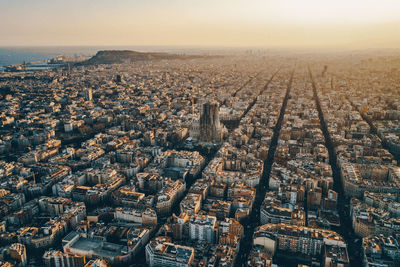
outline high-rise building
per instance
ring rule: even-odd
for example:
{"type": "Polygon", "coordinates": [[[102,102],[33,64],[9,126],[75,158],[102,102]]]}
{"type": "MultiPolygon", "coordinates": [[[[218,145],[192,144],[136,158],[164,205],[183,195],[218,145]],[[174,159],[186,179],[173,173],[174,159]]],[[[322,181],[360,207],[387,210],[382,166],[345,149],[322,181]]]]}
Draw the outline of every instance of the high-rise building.
{"type": "Polygon", "coordinates": [[[316,209],[321,206],[322,193],[322,189],[318,187],[312,189],[307,192],[307,204],[309,209],[316,209]]]}
{"type": "Polygon", "coordinates": [[[118,84],[122,82],[122,76],[119,74],[117,74],[115,80],[116,84],[117,82],[118,84]]]}
{"type": "Polygon", "coordinates": [[[199,129],[200,133],[199,138],[200,136],[200,141],[217,143],[221,142],[222,136],[221,127],[219,117],[219,104],[214,101],[210,101],[212,102],[207,102],[203,104],[202,110],[200,118],[200,125],[199,129]]]}
{"type": "Polygon", "coordinates": [[[177,217],[174,213],[173,216],[173,220],[172,230],[173,238],[176,240],[180,240],[184,239],[185,236],[188,236],[188,223],[190,219],[190,218],[186,213],[182,213],[178,216],[177,217]]]}
{"type": "Polygon", "coordinates": [[[217,225],[217,220],[215,216],[204,215],[194,214],[196,215],[192,216],[189,222],[189,233],[190,239],[194,240],[198,240],[205,241],[209,243],[215,243],[216,241],[217,225]]]}
{"type": "Polygon", "coordinates": [[[87,88],[87,90],[86,88],[84,92],[85,94],[85,100],[87,101],[91,101],[93,97],[93,93],[91,88],[87,88]]]}

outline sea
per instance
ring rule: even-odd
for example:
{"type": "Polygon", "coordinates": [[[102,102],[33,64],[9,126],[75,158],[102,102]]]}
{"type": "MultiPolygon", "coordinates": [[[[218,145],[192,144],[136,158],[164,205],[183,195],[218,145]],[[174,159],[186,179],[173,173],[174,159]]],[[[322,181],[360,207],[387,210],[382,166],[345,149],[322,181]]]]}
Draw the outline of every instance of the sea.
{"type": "MultiPolygon", "coordinates": [[[[181,46],[52,46],[30,47],[25,47],[19,46],[17,47],[0,47],[0,72],[4,70],[4,66],[40,61],[45,62],[50,59],[60,55],[71,57],[86,57],[88,58],[94,55],[100,50],[131,50],[145,52],[163,52],[181,54],[222,54],[226,53],[227,48],[205,47],[199,47],[191,46],[193,47],[181,46]]],[[[42,62],[39,66],[43,66],[42,62]]]]}
{"type": "Polygon", "coordinates": [[[59,55],[72,56],[70,57],[79,56],[91,56],[95,54],[97,47],[0,47],[0,72],[3,71],[5,66],[19,64],[34,62],[41,62],[37,65],[36,69],[46,68],[45,64],[48,60],[55,57],[59,55]]]}
{"type": "Polygon", "coordinates": [[[151,52],[156,51],[160,52],[183,53],[199,53],[204,52],[202,48],[188,47],[158,46],[70,46],[66,47],[58,46],[45,46],[41,47],[0,47],[0,71],[4,70],[4,66],[40,61],[45,62],[50,59],[60,55],[71,57],[90,57],[96,54],[97,51],[102,50],[131,50],[147,52],[151,52]]]}

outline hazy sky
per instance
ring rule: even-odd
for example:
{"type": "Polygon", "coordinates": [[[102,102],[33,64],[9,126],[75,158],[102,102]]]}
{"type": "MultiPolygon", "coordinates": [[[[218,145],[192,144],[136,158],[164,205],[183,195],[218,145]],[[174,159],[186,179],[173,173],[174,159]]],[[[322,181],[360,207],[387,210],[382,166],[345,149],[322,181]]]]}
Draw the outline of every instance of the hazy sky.
{"type": "Polygon", "coordinates": [[[0,46],[61,45],[165,45],[218,46],[265,46],[269,47],[284,46],[319,46],[388,47],[400,47],[400,0],[0,0],[0,46]]]}

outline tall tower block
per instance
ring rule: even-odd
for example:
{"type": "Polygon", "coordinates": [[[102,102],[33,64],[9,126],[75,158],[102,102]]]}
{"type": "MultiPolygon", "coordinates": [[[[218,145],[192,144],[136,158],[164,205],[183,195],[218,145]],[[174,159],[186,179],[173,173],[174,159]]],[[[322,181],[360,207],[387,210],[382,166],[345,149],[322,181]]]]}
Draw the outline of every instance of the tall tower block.
{"type": "Polygon", "coordinates": [[[207,102],[203,104],[202,110],[200,118],[200,140],[204,142],[214,142],[216,143],[221,142],[221,130],[219,116],[219,104],[214,101],[210,102],[207,102]]]}

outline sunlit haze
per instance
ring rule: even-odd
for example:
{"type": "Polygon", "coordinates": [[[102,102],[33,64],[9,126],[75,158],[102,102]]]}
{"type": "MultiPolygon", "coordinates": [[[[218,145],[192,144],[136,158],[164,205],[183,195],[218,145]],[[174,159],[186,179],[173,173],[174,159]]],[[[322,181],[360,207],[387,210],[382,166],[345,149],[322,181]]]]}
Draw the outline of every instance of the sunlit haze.
{"type": "Polygon", "coordinates": [[[220,266],[229,267],[316,266],[400,266],[400,0],[0,0],[0,266],[151,267],[177,266],[182,267],[220,266]]]}
{"type": "Polygon", "coordinates": [[[197,46],[254,47],[332,47],[355,48],[392,48],[400,46],[400,0],[331,0],[327,1],[315,0],[246,0],[202,0],[147,0],[98,0],[94,1],[84,0],[0,0],[0,46],[82,45],[164,45],[197,46]]]}

